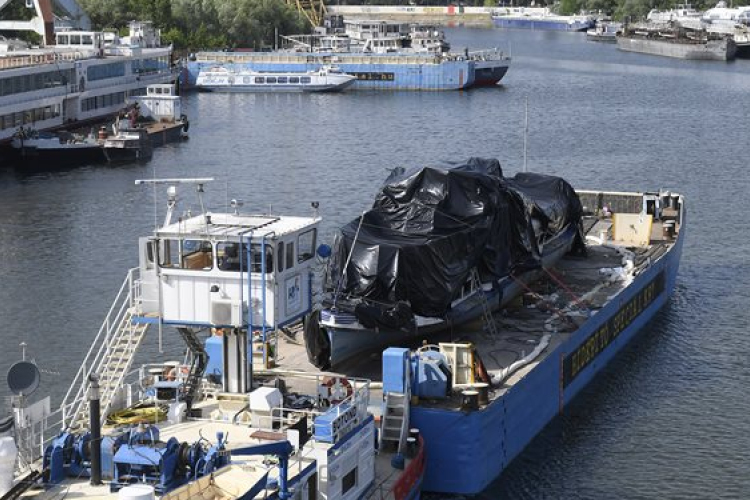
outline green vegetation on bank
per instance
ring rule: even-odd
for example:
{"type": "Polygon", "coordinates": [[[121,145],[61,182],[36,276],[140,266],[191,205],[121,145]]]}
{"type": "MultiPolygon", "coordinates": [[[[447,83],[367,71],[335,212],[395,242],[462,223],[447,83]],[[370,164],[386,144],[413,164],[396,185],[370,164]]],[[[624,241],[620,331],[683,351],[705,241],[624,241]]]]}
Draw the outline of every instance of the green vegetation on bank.
{"type": "MultiPolygon", "coordinates": [[[[283,0],[77,0],[90,16],[95,29],[116,29],[126,33],[129,20],[152,20],[162,31],[163,40],[182,50],[196,50],[210,48],[233,48],[238,47],[259,49],[274,46],[276,34],[283,35],[306,33],[311,30],[306,18],[283,0]]],[[[572,14],[584,11],[607,13],[617,20],[642,18],[653,8],[665,10],[674,7],[678,0],[560,0],[548,5],[555,11],[562,14],[572,14]]],[[[496,0],[444,0],[440,2],[432,0],[335,0],[350,5],[445,5],[451,3],[469,6],[491,7],[496,5],[496,0]]],[[[25,7],[23,1],[16,0],[0,12],[0,19],[18,19],[29,18],[34,11],[25,7]]],[[[691,5],[698,10],[705,10],[714,6],[717,0],[699,0],[691,5]]],[[[504,0],[506,5],[522,6],[531,4],[531,0],[514,1],[504,0]]],[[[732,1],[733,6],[749,4],[750,0],[732,1]]],[[[39,36],[28,34],[24,37],[38,43],[39,36]]],[[[536,2],[535,6],[542,6],[544,2],[536,2]]]]}
{"type": "Polygon", "coordinates": [[[302,16],[292,7],[280,0],[78,0],[79,4],[89,14],[95,29],[112,28],[124,30],[132,19],[150,20],[162,30],[162,40],[176,44],[177,49],[191,49],[236,47],[259,48],[273,45],[277,31],[281,35],[309,32],[309,27],[302,16]]]}

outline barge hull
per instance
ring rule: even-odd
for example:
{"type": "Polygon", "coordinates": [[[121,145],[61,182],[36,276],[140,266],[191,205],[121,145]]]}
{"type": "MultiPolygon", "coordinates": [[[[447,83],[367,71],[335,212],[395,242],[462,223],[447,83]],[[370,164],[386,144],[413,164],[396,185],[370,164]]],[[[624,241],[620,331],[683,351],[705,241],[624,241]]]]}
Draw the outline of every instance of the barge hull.
{"type": "Polygon", "coordinates": [[[571,31],[575,32],[584,31],[592,27],[590,23],[586,23],[578,22],[572,23],[539,19],[519,19],[495,17],[493,20],[494,25],[501,28],[524,29],[538,30],[559,31],[571,31]]]}
{"type": "Polygon", "coordinates": [[[730,40],[713,40],[703,44],[674,43],[669,41],[621,37],[617,37],[617,43],[619,50],[668,57],[695,60],[707,60],[724,61],[733,60],[736,55],[736,45],[730,40]]]}
{"type": "Polygon", "coordinates": [[[683,222],[679,237],[670,251],[637,276],[630,285],[582,325],[501,396],[480,411],[464,412],[416,406],[411,408],[411,425],[420,429],[427,445],[426,452],[429,458],[423,486],[423,491],[472,495],[481,493],[533,439],[623,349],[669,300],[675,285],[686,228],[683,222]],[[602,329],[609,327],[614,320],[622,330],[611,332],[604,343],[594,336],[602,329]],[[593,338],[595,347],[587,350],[588,357],[575,359],[575,369],[571,367],[571,357],[590,345],[593,338]]]}

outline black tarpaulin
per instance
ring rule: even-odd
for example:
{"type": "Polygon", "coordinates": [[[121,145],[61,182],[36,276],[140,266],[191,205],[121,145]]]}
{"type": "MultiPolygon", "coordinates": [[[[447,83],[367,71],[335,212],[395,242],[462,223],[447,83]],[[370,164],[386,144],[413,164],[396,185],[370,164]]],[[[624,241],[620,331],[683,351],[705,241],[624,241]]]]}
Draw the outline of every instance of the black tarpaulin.
{"type": "Polygon", "coordinates": [[[540,260],[541,247],[548,232],[565,225],[573,210],[562,202],[561,198],[575,193],[556,183],[549,176],[514,178],[510,184],[503,177],[499,161],[492,159],[473,158],[464,163],[451,163],[408,171],[395,170],[380,190],[371,209],[342,228],[334,243],[328,286],[330,291],[367,299],[374,304],[393,305],[399,302],[409,303],[413,314],[442,318],[467,281],[473,269],[478,269],[482,281],[490,281],[507,275],[518,262],[528,266],[540,260]],[[545,186],[555,191],[554,195],[544,194],[545,186]],[[544,228],[543,234],[534,229],[539,224],[544,228]],[[560,219],[558,213],[565,215],[565,220],[560,219]]]}

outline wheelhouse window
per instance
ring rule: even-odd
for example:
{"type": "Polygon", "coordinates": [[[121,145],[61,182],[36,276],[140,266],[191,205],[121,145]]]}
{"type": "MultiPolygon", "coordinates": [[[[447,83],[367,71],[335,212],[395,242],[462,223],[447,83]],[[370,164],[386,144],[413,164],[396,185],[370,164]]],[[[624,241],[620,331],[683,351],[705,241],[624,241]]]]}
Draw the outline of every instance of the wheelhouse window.
{"type": "Polygon", "coordinates": [[[162,241],[159,265],[164,268],[200,270],[210,270],[213,266],[213,251],[211,242],[206,240],[196,240],[188,239],[184,240],[174,239],[166,239],[162,241]]]}
{"type": "Polygon", "coordinates": [[[223,271],[239,272],[247,268],[246,246],[243,243],[240,250],[240,244],[235,242],[222,242],[217,245],[217,258],[218,268],[223,271]]]}
{"type": "Polygon", "coordinates": [[[314,255],[316,240],[316,235],[317,229],[312,229],[300,234],[298,240],[298,262],[301,263],[311,259],[314,255]]]}
{"type": "Polygon", "coordinates": [[[278,243],[277,259],[278,265],[278,272],[283,272],[284,270],[284,255],[285,245],[283,241],[278,243]]]}
{"type": "Polygon", "coordinates": [[[349,491],[356,486],[357,482],[357,468],[355,468],[345,475],[342,480],[342,495],[344,495],[349,491]]]}
{"type": "MultiPolygon", "coordinates": [[[[218,268],[223,271],[234,272],[246,271],[248,266],[247,245],[234,242],[222,242],[217,245],[217,256],[218,268]]],[[[261,273],[263,269],[263,260],[260,244],[253,244],[250,246],[251,254],[249,260],[251,264],[250,268],[252,273],[261,273]]],[[[274,269],[273,264],[273,247],[269,244],[265,246],[265,269],[266,273],[273,273],[274,269]]]]}
{"type": "Polygon", "coordinates": [[[290,269],[295,266],[293,265],[295,264],[294,257],[295,254],[294,249],[294,244],[293,242],[289,242],[286,246],[286,269],[290,269]]]}
{"type": "MultiPolygon", "coordinates": [[[[262,246],[259,244],[251,244],[251,252],[252,272],[256,273],[260,273],[263,271],[262,246]]],[[[265,244],[265,270],[266,274],[274,272],[273,254],[273,247],[269,244],[265,244]]]]}

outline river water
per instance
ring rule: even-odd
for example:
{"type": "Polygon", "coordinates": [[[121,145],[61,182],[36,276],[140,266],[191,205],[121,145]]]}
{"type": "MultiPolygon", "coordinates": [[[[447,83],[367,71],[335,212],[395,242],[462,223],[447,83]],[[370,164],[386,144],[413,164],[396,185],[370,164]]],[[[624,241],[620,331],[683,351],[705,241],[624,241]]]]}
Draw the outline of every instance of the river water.
{"type": "MultiPolygon", "coordinates": [[[[65,171],[28,174],[10,168],[0,172],[0,309],[2,342],[0,373],[21,357],[21,341],[42,369],[42,392],[62,397],[129,268],[137,265],[137,237],[149,233],[155,220],[153,191],[134,185],[137,178],[213,176],[218,180],[207,186],[206,203],[220,211],[231,197],[244,200],[246,209],[305,214],[316,200],[324,217],[323,238],[365,209],[390,168],[472,156],[498,157],[508,175],[523,169],[524,109],[528,98],[528,170],[565,176],[575,187],[621,190],[670,189],[686,194],[689,208],[688,233],[675,296],[636,342],[603,372],[560,418],[556,418],[481,498],[741,498],[750,496],[750,341],[747,337],[750,299],[748,217],[743,211],[748,183],[750,60],[727,63],[682,61],[620,52],[612,45],[587,42],[583,34],[460,28],[447,29],[454,49],[501,47],[512,51],[513,63],[501,87],[460,92],[348,92],[338,95],[249,95],[189,94],[184,105],[191,120],[190,141],[157,150],[150,164],[84,167],[65,171]]],[[[169,336],[164,341],[166,356],[178,357],[182,345],[169,336]]],[[[195,193],[183,190],[184,206],[200,207],[195,193]]],[[[143,349],[152,355],[159,347],[154,335],[143,349]]],[[[9,393],[0,383],[0,396],[9,393]]]]}

